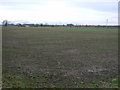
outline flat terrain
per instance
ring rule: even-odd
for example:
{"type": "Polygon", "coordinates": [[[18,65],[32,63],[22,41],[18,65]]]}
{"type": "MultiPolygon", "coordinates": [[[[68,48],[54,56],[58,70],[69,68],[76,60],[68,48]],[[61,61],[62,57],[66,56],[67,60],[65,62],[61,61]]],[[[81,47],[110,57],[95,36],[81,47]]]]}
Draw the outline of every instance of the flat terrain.
{"type": "Polygon", "coordinates": [[[116,28],[110,28],[104,27],[106,28],[98,27],[100,28],[90,27],[3,27],[3,34],[2,32],[3,38],[2,37],[3,43],[3,58],[3,86],[4,88],[8,87],[37,88],[51,88],[55,87],[60,88],[83,88],[94,87],[92,88],[101,87],[117,87],[118,77],[117,79],[118,73],[118,29],[116,28]]]}

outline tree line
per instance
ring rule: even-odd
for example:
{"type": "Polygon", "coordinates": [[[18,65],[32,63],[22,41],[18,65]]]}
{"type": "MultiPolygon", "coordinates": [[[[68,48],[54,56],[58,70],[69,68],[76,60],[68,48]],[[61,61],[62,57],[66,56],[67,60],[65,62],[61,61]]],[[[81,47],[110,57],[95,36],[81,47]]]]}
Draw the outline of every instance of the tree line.
{"type": "Polygon", "coordinates": [[[5,19],[2,23],[2,26],[12,26],[25,27],[120,27],[120,26],[116,25],[117,26],[113,26],[109,25],[110,26],[102,25],[76,25],[69,23],[71,24],[61,25],[57,25],[43,24],[23,24],[19,23],[15,24],[11,23],[13,24],[10,23],[6,20],[5,19]]]}

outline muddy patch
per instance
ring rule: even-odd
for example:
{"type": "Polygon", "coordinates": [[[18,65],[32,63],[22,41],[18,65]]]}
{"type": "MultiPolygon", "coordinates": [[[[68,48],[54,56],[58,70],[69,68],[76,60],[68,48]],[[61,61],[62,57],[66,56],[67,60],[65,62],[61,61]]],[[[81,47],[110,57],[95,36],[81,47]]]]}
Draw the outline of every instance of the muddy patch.
{"type": "Polygon", "coordinates": [[[103,71],[107,71],[109,69],[99,66],[93,66],[87,70],[87,72],[92,73],[98,73],[103,71]]]}

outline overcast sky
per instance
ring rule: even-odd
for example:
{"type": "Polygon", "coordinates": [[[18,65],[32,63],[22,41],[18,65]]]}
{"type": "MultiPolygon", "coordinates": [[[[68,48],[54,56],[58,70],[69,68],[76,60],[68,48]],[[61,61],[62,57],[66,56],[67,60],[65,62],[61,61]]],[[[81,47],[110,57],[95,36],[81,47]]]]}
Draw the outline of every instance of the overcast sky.
{"type": "Polygon", "coordinates": [[[13,22],[19,23],[37,23],[60,24],[65,24],[69,23],[78,24],[93,24],[98,25],[98,24],[102,25],[106,25],[106,21],[108,18],[108,24],[111,25],[117,25],[118,23],[118,1],[120,0],[0,0],[0,12],[1,10],[0,19],[0,23],[4,20],[6,19],[13,22]]]}

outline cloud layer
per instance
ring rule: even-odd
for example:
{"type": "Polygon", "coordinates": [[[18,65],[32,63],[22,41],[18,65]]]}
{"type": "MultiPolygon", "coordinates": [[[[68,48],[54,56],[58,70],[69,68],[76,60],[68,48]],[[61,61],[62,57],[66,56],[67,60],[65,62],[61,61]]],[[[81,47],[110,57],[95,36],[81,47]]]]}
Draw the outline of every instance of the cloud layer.
{"type": "Polygon", "coordinates": [[[76,24],[103,24],[101,25],[106,24],[106,21],[108,18],[109,24],[116,25],[118,20],[117,15],[118,17],[118,5],[118,0],[81,0],[83,1],[77,0],[8,0],[1,0],[0,3],[0,11],[2,12],[0,15],[0,19],[1,21],[6,19],[12,21],[18,21],[22,20],[35,23],[42,23],[59,24],[73,23],[76,24]]]}

